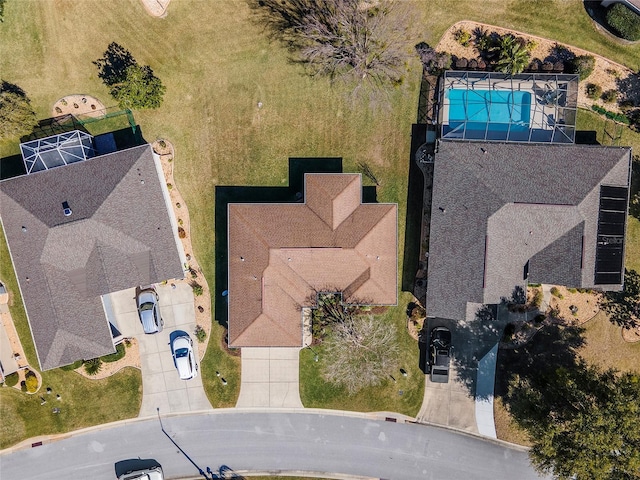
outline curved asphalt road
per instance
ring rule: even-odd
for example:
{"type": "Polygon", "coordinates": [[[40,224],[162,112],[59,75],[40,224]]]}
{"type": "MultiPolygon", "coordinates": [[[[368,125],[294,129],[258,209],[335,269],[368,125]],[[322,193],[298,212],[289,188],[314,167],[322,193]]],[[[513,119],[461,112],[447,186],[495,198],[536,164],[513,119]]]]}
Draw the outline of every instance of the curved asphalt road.
{"type": "MultiPolygon", "coordinates": [[[[438,428],[422,425],[398,423],[332,414],[234,412],[192,414],[162,417],[164,428],[180,447],[204,470],[209,466],[215,472],[222,463],[236,471],[251,470],[269,471],[292,470],[339,473],[397,480],[426,479],[523,480],[539,478],[530,466],[526,453],[496,443],[438,428]]],[[[115,478],[114,462],[130,458],[154,458],[162,465],[167,478],[197,477],[198,472],[162,432],[157,417],[144,420],[119,423],[73,435],[68,438],[0,455],[0,478],[22,480],[76,479],[111,480],[115,478]]]]}

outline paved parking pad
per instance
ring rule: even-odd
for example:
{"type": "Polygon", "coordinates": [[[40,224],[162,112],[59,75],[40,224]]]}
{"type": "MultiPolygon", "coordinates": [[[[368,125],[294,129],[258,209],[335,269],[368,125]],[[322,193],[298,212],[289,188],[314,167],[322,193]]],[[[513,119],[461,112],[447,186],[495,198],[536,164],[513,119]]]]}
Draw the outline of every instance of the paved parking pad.
{"type": "Polygon", "coordinates": [[[452,365],[450,372],[450,378],[448,383],[437,383],[431,382],[428,374],[425,379],[425,394],[423,404],[417,418],[417,421],[449,426],[478,434],[475,415],[475,401],[468,388],[458,380],[456,368],[452,365]]]}
{"type": "Polygon", "coordinates": [[[195,310],[192,289],[187,283],[177,282],[174,287],[170,284],[157,286],[161,316],[164,322],[164,331],[155,334],[145,335],[137,313],[135,289],[130,289],[110,295],[112,313],[122,334],[127,337],[134,337],[139,341],[142,376],[143,397],[139,417],[155,415],[158,407],[162,413],[188,412],[209,409],[211,406],[204,392],[200,372],[197,377],[185,381],[179,379],[173,360],[169,343],[169,335],[176,330],[183,330],[188,333],[194,341],[194,352],[197,359],[198,343],[193,333],[195,329],[195,310]]]}
{"type": "Polygon", "coordinates": [[[302,408],[299,392],[299,348],[268,348],[242,348],[241,360],[242,370],[240,395],[236,407],[263,407],[302,408]]]}

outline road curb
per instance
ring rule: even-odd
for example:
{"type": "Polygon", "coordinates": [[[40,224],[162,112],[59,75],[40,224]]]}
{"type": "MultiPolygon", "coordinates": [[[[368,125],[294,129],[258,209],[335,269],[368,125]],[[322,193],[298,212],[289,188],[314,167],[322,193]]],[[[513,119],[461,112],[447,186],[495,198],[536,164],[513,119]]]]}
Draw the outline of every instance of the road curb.
{"type": "MultiPolygon", "coordinates": [[[[415,418],[394,412],[370,412],[366,413],[338,410],[295,408],[224,408],[189,412],[160,414],[162,418],[167,418],[191,415],[225,415],[247,413],[294,413],[315,415],[338,416],[366,419],[374,421],[386,421],[394,423],[402,423],[419,426],[423,425],[451,431],[478,439],[490,442],[500,446],[527,452],[529,448],[501,440],[494,439],[453,427],[440,425],[428,422],[417,422],[415,418]]],[[[52,435],[44,435],[31,438],[0,451],[0,456],[24,449],[37,447],[73,436],[95,431],[104,430],[117,426],[157,420],[157,415],[142,417],[136,417],[100,425],[88,427],[70,432],[52,435]]]]}

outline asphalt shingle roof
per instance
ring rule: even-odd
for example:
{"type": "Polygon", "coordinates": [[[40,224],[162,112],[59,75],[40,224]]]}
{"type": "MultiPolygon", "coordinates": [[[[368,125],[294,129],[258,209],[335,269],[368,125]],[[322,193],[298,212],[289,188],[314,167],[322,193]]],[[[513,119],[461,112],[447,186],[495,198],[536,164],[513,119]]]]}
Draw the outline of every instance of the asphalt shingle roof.
{"type": "Polygon", "coordinates": [[[302,306],[312,306],[317,291],[342,291],[344,301],[374,305],[397,304],[397,204],[361,204],[361,176],[356,174],[306,174],[305,204],[228,204],[229,319],[229,344],[234,347],[257,346],[302,346],[302,306]]]}
{"type": "Polygon", "coordinates": [[[159,167],[154,160],[150,146],[146,145],[31,174],[0,181],[0,215],[26,308],[41,367],[45,370],[69,364],[79,359],[88,359],[114,352],[111,334],[100,296],[115,291],[183,276],[183,271],[160,180],[159,167]],[[62,205],[67,200],[73,214],[64,216],[62,205]]]}
{"type": "MultiPolygon", "coordinates": [[[[467,303],[498,303],[502,297],[510,298],[515,286],[525,287],[524,269],[530,259],[530,282],[561,283],[577,287],[593,287],[599,203],[599,188],[602,184],[628,187],[631,148],[576,145],[521,144],[448,141],[440,141],[435,157],[426,306],[428,315],[453,319],[464,319],[467,303]]],[[[610,289],[621,288],[615,286],[604,286],[610,289]]]]}

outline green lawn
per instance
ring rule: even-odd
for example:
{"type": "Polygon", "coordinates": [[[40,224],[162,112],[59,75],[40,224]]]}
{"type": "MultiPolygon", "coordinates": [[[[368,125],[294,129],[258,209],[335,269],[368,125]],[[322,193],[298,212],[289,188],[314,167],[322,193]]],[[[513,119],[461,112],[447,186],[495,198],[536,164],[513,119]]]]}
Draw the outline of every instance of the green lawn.
{"type": "Polygon", "coordinates": [[[613,368],[623,371],[635,371],[640,373],[640,342],[632,343],[628,343],[623,340],[621,333],[622,328],[612,324],[604,313],[600,312],[597,316],[585,324],[585,344],[580,351],[581,356],[588,362],[598,365],[603,368],[613,368]]]}
{"type": "Polygon", "coordinates": [[[323,363],[326,357],[322,345],[312,346],[313,350],[303,349],[300,353],[300,394],[303,405],[309,408],[326,408],[365,412],[376,411],[392,411],[415,417],[419,411],[423,398],[425,376],[418,368],[419,357],[418,344],[407,332],[406,307],[412,296],[405,293],[400,297],[398,306],[391,308],[378,319],[382,322],[388,322],[396,326],[400,355],[399,367],[407,371],[407,377],[402,376],[400,372],[389,372],[389,378],[379,386],[363,389],[351,397],[344,388],[335,386],[325,381],[322,375],[323,363]],[[317,353],[319,361],[314,361],[317,353]]]}
{"type": "Polygon", "coordinates": [[[640,68],[640,43],[625,45],[602,34],[597,30],[585,10],[582,0],[484,0],[480,2],[473,0],[457,0],[454,7],[449,0],[432,0],[423,3],[421,23],[426,41],[435,44],[450,25],[461,20],[471,20],[505,28],[512,28],[522,32],[547,38],[588,50],[625,65],[636,71],[640,68]]]}

